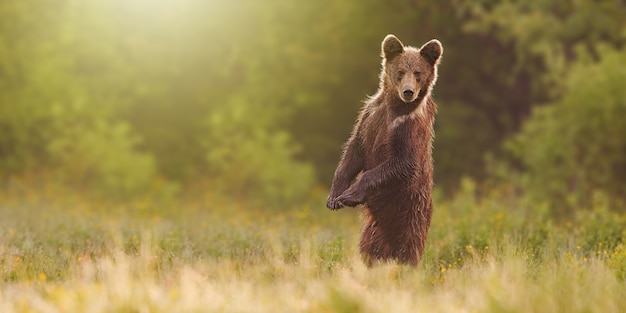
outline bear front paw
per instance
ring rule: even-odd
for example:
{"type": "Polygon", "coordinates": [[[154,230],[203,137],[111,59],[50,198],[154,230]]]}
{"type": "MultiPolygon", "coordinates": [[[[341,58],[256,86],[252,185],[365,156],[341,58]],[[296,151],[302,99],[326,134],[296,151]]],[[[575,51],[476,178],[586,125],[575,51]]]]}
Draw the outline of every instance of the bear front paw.
{"type": "Polygon", "coordinates": [[[336,198],[336,200],[346,206],[353,207],[365,203],[365,194],[362,192],[357,191],[359,190],[349,190],[353,188],[350,188],[350,189],[343,193],[343,194],[336,198]]]}
{"type": "Polygon", "coordinates": [[[338,198],[331,197],[329,196],[327,200],[326,207],[332,210],[336,210],[340,209],[344,207],[343,203],[342,203],[336,199],[338,198]]]}

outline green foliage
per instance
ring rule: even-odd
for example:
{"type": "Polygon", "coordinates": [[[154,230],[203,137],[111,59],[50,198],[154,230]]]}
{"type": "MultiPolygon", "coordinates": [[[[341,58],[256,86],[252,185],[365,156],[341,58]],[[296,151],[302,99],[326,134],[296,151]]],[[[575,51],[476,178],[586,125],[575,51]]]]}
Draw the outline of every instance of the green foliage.
{"type": "Polygon", "coordinates": [[[125,61],[116,49],[106,44],[112,28],[100,22],[104,19],[93,11],[94,7],[84,7],[70,0],[63,5],[48,12],[42,3],[26,2],[16,5],[4,5],[0,7],[0,16],[8,15],[0,27],[2,33],[0,53],[4,62],[0,83],[4,90],[0,99],[0,127],[4,130],[0,136],[0,167],[13,174],[41,171],[51,173],[57,183],[62,183],[104,196],[116,196],[125,197],[148,190],[156,175],[153,157],[137,151],[138,138],[128,123],[121,121],[116,115],[120,107],[132,100],[123,84],[129,77],[124,69],[125,61]],[[93,40],[93,31],[97,31],[101,40],[93,40]],[[30,29],[19,37],[21,29],[30,29]],[[26,18],[32,13],[35,18],[26,18]]]}
{"type": "Polygon", "coordinates": [[[45,125],[49,122],[47,118],[47,112],[40,107],[12,99],[11,93],[0,94],[1,98],[6,100],[0,102],[0,135],[0,167],[4,173],[19,173],[25,169],[37,167],[45,150],[45,144],[48,138],[45,125]]]}
{"type": "Polygon", "coordinates": [[[49,152],[54,169],[62,179],[71,185],[90,188],[105,195],[127,196],[146,191],[155,178],[155,171],[153,158],[149,155],[134,150],[139,140],[130,134],[130,128],[124,124],[111,124],[101,120],[96,120],[93,125],[88,124],[65,126],[56,138],[50,139],[49,152]]]}
{"type": "Polygon", "coordinates": [[[308,198],[313,181],[313,171],[310,165],[294,159],[297,151],[289,136],[285,131],[277,130],[271,131],[261,125],[255,110],[249,107],[249,100],[236,97],[220,112],[214,112],[207,122],[207,135],[206,139],[209,180],[218,191],[237,197],[246,197],[260,200],[273,205],[281,203],[300,201],[308,198]]]}
{"type": "MultiPolygon", "coordinates": [[[[534,72],[533,88],[546,89],[546,85],[559,87],[561,78],[565,75],[572,61],[576,58],[576,49],[583,49],[597,57],[599,44],[603,44],[618,47],[622,45],[625,39],[626,22],[623,17],[625,10],[622,2],[615,0],[591,1],[570,1],[550,0],[528,1],[487,1],[461,3],[462,10],[474,17],[464,25],[469,32],[489,32],[501,41],[514,43],[516,54],[520,57],[515,68],[521,70],[533,63],[532,56],[540,58],[543,70],[534,72]]],[[[544,90],[550,95],[551,90],[544,90]]]]}
{"type": "MultiPolygon", "coordinates": [[[[161,185],[193,187],[210,183],[216,193],[275,204],[307,198],[315,185],[328,185],[363,98],[376,92],[380,67],[380,42],[389,32],[397,35],[407,44],[417,46],[434,37],[442,40],[445,51],[434,96],[439,106],[434,153],[437,185],[454,191],[462,176],[486,178],[485,167],[494,160],[507,159],[500,143],[518,131],[535,104],[564,102],[565,81],[577,72],[578,56],[597,61],[604,58],[601,44],[620,50],[626,37],[622,3],[618,1],[438,1],[319,1],[303,3],[288,0],[268,1],[239,0],[234,2],[192,0],[152,2],[136,0],[64,0],[53,3],[33,0],[0,2],[0,174],[15,176],[55,172],[69,185],[78,183],[99,193],[138,195],[153,187],[157,176],[161,185]]],[[[610,196],[621,193],[614,180],[598,173],[571,173],[572,165],[555,166],[553,176],[576,176],[576,184],[588,179],[591,185],[611,189],[610,196]]],[[[609,151],[611,161],[601,163],[602,171],[624,163],[613,155],[620,144],[613,142],[588,155],[609,151]]],[[[536,145],[538,158],[528,156],[528,162],[541,163],[541,155],[551,155],[558,145],[547,143],[536,145]]],[[[569,190],[562,181],[540,181],[560,185],[541,188],[535,179],[533,189],[569,190]]],[[[607,101],[619,101],[621,93],[603,89],[607,101]]],[[[574,167],[587,172],[597,157],[584,157],[585,167],[574,167]]]]}
{"type": "Polygon", "coordinates": [[[516,60],[513,64],[512,73],[528,72],[532,79],[528,81],[532,93],[537,95],[529,100],[540,105],[535,107],[517,134],[505,141],[504,150],[512,155],[511,159],[506,153],[500,156],[515,168],[522,169],[521,178],[497,161],[498,156],[489,158],[490,168],[502,176],[509,176],[508,181],[520,181],[520,188],[536,200],[546,202],[554,212],[562,216],[581,207],[590,207],[594,195],[605,193],[618,204],[625,193],[624,182],[618,173],[625,172],[623,135],[625,131],[617,117],[624,114],[626,99],[620,81],[624,79],[623,63],[626,26],[623,3],[616,1],[565,1],[544,0],[531,2],[519,1],[484,1],[461,4],[461,10],[472,17],[463,27],[471,33],[491,34],[501,42],[510,43],[515,49],[516,60]]]}
{"type": "Polygon", "coordinates": [[[594,191],[604,191],[615,197],[623,197],[626,193],[626,181],[623,174],[626,170],[626,162],[624,155],[626,148],[624,137],[626,126],[621,120],[626,113],[626,90],[623,85],[626,75],[623,65],[626,61],[626,51],[603,49],[601,53],[601,59],[599,63],[580,62],[573,66],[564,81],[564,93],[562,98],[551,104],[535,109],[532,116],[527,120],[521,132],[510,141],[508,145],[514,155],[520,159],[526,170],[526,175],[524,187],[544,201],[556,203],[585,204],[590,202],[594,191]]]}

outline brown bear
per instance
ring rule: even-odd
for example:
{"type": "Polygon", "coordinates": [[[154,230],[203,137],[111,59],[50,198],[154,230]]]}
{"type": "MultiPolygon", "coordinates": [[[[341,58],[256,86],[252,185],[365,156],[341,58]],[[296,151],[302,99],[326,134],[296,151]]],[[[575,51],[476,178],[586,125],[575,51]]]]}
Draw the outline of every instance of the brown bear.
{"type": "Polygon", "coordinates": [[[370,266],[379,261],[395,261],[416,266],[423,255],[433,209],[431,193],[433,184],[433,165],[432,156],[433,126],[437,107],[430,94],[437,79],[437,70],[443,50],[441,43],[437,40],[431,40],[418,49],[404,45],[394,35],[388,35],[382,42],[382,66],[379,89],[375,95],[367,99],[351,135],[344,147],[343,154],[336,170],[327,202],[327,207],[334,210],[347,206],[353,207],[363,203],[365,222],[360,243],[360,252],[366,264],[370,266]]]}

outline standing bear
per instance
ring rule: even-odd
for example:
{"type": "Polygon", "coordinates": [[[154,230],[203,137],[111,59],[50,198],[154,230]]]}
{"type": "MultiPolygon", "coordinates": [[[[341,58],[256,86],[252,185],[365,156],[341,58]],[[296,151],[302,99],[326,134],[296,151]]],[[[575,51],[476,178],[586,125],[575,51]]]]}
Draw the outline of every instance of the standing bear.
{"type": "Polygon", "coordinates": [[[351,135],[344,147],[344,151],[335,173],[326,207],[335,210],[348,206],[352,207],[363,204],[365,221],[360,242],[360,252],[366,264],[370,266],[376,262],[396,260],[400,263],[416,266],[423,255],[433,209],[432,199],[433,173],[432,149],[434,117],[438,109],[430,94],[437,79],[437,70],[443,50],[441,43],[437,40],[431,40],[418,49],[403,45],[399,39],[388,34],[382,43],[382,66],[379,89],[375,95],[367,99],[351,135]]]}

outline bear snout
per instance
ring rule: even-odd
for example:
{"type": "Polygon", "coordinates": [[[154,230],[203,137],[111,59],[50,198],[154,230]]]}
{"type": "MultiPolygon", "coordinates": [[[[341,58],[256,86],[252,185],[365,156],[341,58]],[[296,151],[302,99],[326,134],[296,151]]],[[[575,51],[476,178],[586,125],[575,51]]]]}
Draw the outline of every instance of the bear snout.
{"type": "Polygon", "coordinates": [[[406,103],[410,103],[414,101],[417,97],[417,93],[414,87],[405,87],[403,88],[398,90],[401,100],[406,103]]]}

